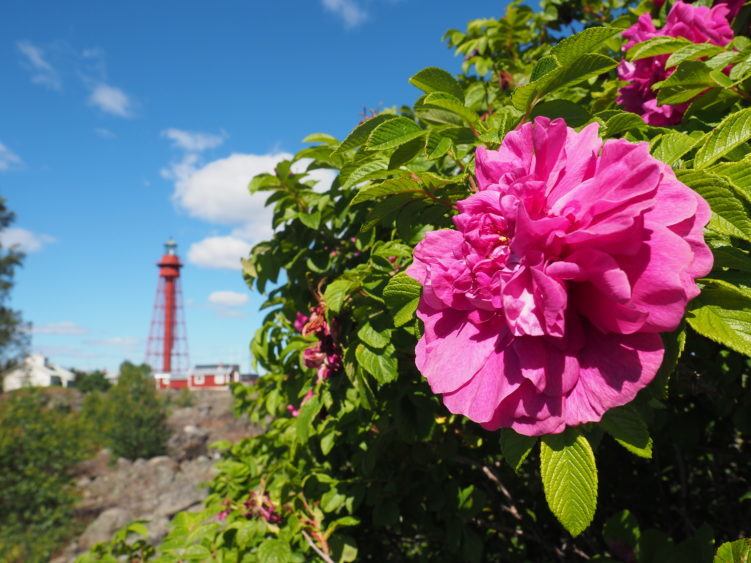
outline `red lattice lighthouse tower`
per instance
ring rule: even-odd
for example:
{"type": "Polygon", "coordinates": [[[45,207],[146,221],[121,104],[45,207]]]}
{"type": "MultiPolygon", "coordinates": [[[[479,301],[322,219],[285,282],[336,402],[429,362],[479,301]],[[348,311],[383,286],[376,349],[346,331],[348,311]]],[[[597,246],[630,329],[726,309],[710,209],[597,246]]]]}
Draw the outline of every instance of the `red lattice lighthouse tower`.
{"type": "Polygon", "coordinates": [[[165,253],[157,264],[159,271],[158,283],[146,353],[146,361],[156,373],[170,374],[174,378],[184,377],[187,373],[189,365],[180,276],[182,264],[177,254],[177,243],[171,239],[165,243],[165,253]]]}

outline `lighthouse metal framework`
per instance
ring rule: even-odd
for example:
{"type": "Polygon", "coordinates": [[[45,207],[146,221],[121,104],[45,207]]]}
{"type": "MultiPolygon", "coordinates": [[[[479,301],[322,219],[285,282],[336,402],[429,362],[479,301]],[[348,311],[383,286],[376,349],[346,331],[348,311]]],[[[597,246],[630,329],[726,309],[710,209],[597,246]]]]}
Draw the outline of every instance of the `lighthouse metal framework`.
{"type": "Polygon", "coordinates": [[[159,277],[146,351],[146,363],[150,365],[155,373],[169,374],[172,379],[185,378],[189,368],[189,361],[180,278],[181,262],[177,253],[177,243],[171,239],[165,243],[165,253],[157,264],[159,271],[159,277]]]}

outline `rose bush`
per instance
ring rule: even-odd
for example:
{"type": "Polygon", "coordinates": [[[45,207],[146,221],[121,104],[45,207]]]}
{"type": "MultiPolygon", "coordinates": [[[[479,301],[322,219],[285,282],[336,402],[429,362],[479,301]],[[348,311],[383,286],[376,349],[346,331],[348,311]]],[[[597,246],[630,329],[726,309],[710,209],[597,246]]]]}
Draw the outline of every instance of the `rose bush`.
{"type": "MultiPolygon", "coordinates": [[[[748,9],[643,2],[542,0],[539,11],[511,2],[502,18],[477,20],[445,37],[463,60],[460,76],[430,66],[409,79],[422,92],[414,104],[367,116],[343,139],[319,132],[304,139],[309,146],[249,184],[252,192],[269,192],[275,235],[254,247],[243,267],[249,287],[266,295],[268,312],[250,347],[264,375],[255,386],[234,388],[238,409],[266,429],[262,435],[219,447],[224,453],[203,512],[179,514],[155,554],[159,560],[284,561],[537,561],[591,559],[630,561],[722,561],[742,557],[751,509],[747,465],[751,412],[751,217],[751,42],[748,38],[748,9]],[[619,70],[651,60],[648,81],[632,83],[656,114],[681,116],[674,123],[645,121],[642,110],[623,111],[619,70]],[[323,168],[337,172],[331,186],[317,186],[308,173],[323,168]],[[299,161],[309,163],[305,172],[292,171],[299,161]]],[[[121,541],[98,547],[90,558],[123,553],[121,541]]]]}

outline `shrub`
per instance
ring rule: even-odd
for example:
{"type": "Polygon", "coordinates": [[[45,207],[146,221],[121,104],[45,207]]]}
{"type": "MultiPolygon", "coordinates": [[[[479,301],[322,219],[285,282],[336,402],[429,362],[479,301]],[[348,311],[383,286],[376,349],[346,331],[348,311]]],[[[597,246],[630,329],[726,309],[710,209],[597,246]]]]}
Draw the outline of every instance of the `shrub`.
{"type": "Polygon", "coordinates": [[[104,421],[103,432],[107,443],[114,455],[130,459],[147,458],[164,454],[166,450],[166,442],[169,436],[169,430],[166,424],[166,408],[157,395],[154,381],[150,373],[150,368],[146,365],[138,366],[125,361],[121,366],[117,383],[103,396],[100,404],[96,404],[99,400],[92,400],[88,411],[95,419],[104,421]]]}
{"type": "Polygon", "coordinates": [[[342,140],[321,132],[305,138],[310,146],[250,182],[251,192],[270,191],[274,236],[255,246],[243,264],[247,285],[267,296],[267,314],[250,347],[265,374],[253,387],[233,387],[240,408],[268,431],[228,448],[202,514],[180,514],[158,553],[158,557],[262,561],[538,561],[591,559],[631,561],[711,561],[720,542],[719,557],[750,557],[745,525],[751,520],[747,464],[751,381],[751,181],[751,40],[747,37],[750,8],[733,1],[714,7],[656,2],[541,1],[539,11],[511,2],[502,18],[477,20],[445,37],[464,59],[459,77],[430,66],[410,78],[423,93],[413,106],[391,109],[365,119],[342,140]],[[328,190],[315,185],[313,171],[332,168],[338,174],[328,190]],[[599,139],[630,153],[614,159],[599,150],[599,139]],[[607,380],[574,394],[574,383],[589,378],[607,380]],[[632,89],[618,82],[619,74],[635,82],[632,89]]]}
{"type": "Polygon", "coordinates": [[[38,390],[31,389],[12,392],[0,399],[0,558],[4,561],[38,561],[47,559],[55,547],[71,533],[73,526],[72,518],[75,495],[71,480],[71,468],[90,452],[82,438],[84,434],[80,419],[68,408],[50,405],[47,395],[38,390]]]}
{"type": "Polygon", "coordinates": [[[111,382],[107,379],[105,372],[98,370],[89,372],[85,372],[74,370],[75,376],[74,384],[75,388],[85,394],[95,391],[99,391],[103,392],[108,390],[112,386],[111,382]]]}

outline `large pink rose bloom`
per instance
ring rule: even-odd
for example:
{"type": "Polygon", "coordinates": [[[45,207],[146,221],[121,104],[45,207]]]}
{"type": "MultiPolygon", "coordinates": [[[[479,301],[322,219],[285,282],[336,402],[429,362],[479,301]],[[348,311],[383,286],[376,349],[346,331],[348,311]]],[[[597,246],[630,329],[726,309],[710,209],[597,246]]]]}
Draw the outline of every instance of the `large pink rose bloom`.
{"type": "MultiPolygon", "coordinates": [[[[627,40],[623,50],[627,50],[636,44],[660,36],[683,37],[695,43],[709,43],[720,46],[727,45],[733,38],[733,32],[728,22],[727,16],[729,10],[727,4],[720,4],[712,8],[687,4],[679,1],[673,5],[662,29],[657,30],[648,14],[642,14],[634,25],[624,31],[623,35],[627,40]]],[[[676,70],[664,68],[669,55],[662,55],[631,62],[622,59],[618,67],[618,78],[629,83],[619,90],[616,102],[628,111],[641,115],[646,123],[657,126],[673,125],[680,122],[689,104],[658,105],[656,92],[651,88],[654,84],[668,78],[676,70]]]]}
{"type": "Polygon", "coordinates": [[[477,148],[476,169],[479,191],[457,204],[459,212],[453,219],[456,229],[430,232],[414,251],[414,262],[406,272],[424,286],[417,314],[426,329],[416,348],[416,365],[451,412],[465,415],[490,430],[508,426],[525,435],[557,434],[569,426],[598,421],[607,410],[627,403],[653,379],[664,357],[660,333],[675,330],[683,317],[687,302],[699,293],[694,280],[710,272],[713,257],[702,237],[711,212],[706,202],[677,179],[670,168],[650,156],[647,144],[617,140],[601,141],[596,123],[577,133],[562,121],[539,117],[507,135],[499,151],[477,148]]]}

